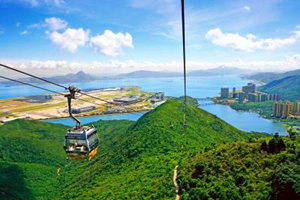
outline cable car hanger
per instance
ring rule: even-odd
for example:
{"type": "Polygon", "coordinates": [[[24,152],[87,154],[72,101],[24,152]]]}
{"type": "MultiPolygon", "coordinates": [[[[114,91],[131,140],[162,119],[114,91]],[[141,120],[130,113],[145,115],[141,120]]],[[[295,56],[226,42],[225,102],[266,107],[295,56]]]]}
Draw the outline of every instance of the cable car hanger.
{"type": "Polygon", "coordinates": [[[68,104],[68,109],[69,115],[76,123],[76,129],[80,129],[81,127],[81,123],[74,115],[73,117],[72,109],[72,105],[71,103],[72,99],[75,99],[75,96],[76,92],[80,93],[80,89],[74,86],[69,86],[68,88],[70,93],[64,96],[67,98],[68,104]]]}

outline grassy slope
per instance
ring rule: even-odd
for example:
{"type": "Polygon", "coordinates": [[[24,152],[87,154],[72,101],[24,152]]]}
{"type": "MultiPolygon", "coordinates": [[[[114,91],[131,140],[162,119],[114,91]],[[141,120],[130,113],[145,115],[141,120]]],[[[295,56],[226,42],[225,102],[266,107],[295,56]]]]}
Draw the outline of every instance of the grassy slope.
{"type": "Polygon", "coordinates": [[[292,76],[273,81],[261,87],[260,90],[264,92],[271,93],[275,93],[279,94],[281,99],[285,100],[289,100],[294,101],[300,99],[300,76],[292,76]]]}
{"type": "MultiPolygon", "coordinates": [[[[204,111],[192,106],[188,106],[188,111],[187,118],[189,127],[185,139],[182,135],[183,131],[182,126],[182,102],[172,100],[158,107],[144,116],[134,124],[129,126],[128,130],[124,129],[117,133],[106,136],[106,143],[102,145],[100,152],[94,159],[89,162],[80,162],[73,163],[68,167],[64,168],[62,172],[64,178],[63,182],[63,197],[75,199],[90,198],[97,197],[97,199],[173,199],[174,195],[174,188],[172,180],[174,166],[181,160],[213,146],[225,142],[231,142],[237,140],[249,138],[253,135],[240,131],[214,116],[204,111]]],[[[96,124],[98,128],[103,125],[96,124]]]]}
{"type": "Polygon", "coordinates": [[[59,183],[57,177],[57,169],[65,164],[65,155],[62,147],[62,143],[66,127],[61,125],[55,125],[34,121],[15,120],[0,127],[0,199],[56,199],[59,195],[59,190],[57,190],[59,183]]]}
{"type": "Polygon", "coordinates": [[[221,145],[216,149],[196,155],[184,168],[181,172],[179,179],[181,188],[181,195],[182,199],[207,199],[211,198],[216,199],[269,199],[293,199],[287,197],[287,192],[283,189],[288,187],[288,182],[293,183],[293,187],[298,194],[298,198],[300,198],[300,162],[299,158],[300,148],[300,136],[296,140],[292,140],[287,137],[284,139],[287,149],[277,154],[268,153],[260,150],[262,139],[250,142],[238,142],[231,144],[221,145]],[[276,183],[280,183],[280,187],[276,189],[276,183]]]}
{"type": "Polygon", "coordinates": [[[185,139],[182,135],[182,109],[182,102],[173,100],[160,106],[143,117],[138,122],[124,121],[100,121],[94,124],[99,132],[101,143],[99,151],[95,158],[90,161],[71,161],[66,164],[65,157],[62,147],[63,137],[67,127],[61,125],[32,121],[19,120],[0,126],[0,195],[1,199],[114,199],[174,199],[174,187],[172,182],[173,168],[179,161],[183,162],[205,149],[214,148],[217,144],[246,139],[255,136],[238,130],[212,115],[193,106],[188,106],[187,118],[189,127],[185,139]],[[57,175],[57,168],[61,168],[60,176],[57,175]]]}
{"type": "MultiPolygon", "coordinates": [[[[0,199],[61,199],[61,188],[63,177],[57,175],[57,169],[67,166],[73,163],[66,163],[66,157],[62,147],[64,135],[67,128],[66,126],[35,121],[16,120],[0,127],[0,199]]],[[[117,123],[113,121],[101,121],[97,123],[102,127],[97,129],[102,133],[113,136],[110,133],[122,131],[122,127],[126,129],[128,125],[134,123],[130,121],[118,121],[117,123]]],[[[105,143],[106,139],[101,141],[105,143]]],[[[112,137],[109,141],[113,141],[112,137]]],[[[107,137],[102,135],[101,135],[101,137],[107,137]]]]}

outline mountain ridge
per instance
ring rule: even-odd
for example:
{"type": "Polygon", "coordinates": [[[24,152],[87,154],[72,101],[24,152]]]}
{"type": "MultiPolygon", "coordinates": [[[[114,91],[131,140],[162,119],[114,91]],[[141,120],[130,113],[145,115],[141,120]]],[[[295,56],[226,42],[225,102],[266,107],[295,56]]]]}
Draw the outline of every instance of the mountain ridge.
{"type": "Polygon", "coordinates": [[[297,70],[288,71],[283,73],[267,72],[255,74],[247,77],[249,79],[257,80],[262,82],[267,83],[284,78],[286,77],[300,75],[300,69],[295,69],[297,70]]]}
{"type": "MultiPolygon", "coordinates": [[[[169,77],[182,77],[182,72],[162,71],[140,70],[139,71],[135,71],[127,73],[117,74],[119,75],[103,76],[98,76],[86,73],[82,71],[75,73],[70,73],[65,75],[61,75],[49,77],[41,77],[47,80],[61,84],[69,83],[87,82],[99,80],[112,80],[116,79],[135,78],[146,78],[169,77]]],[[[223,66],[211,69],[199,70],[192,70],[187,72],[187,76],[213,76],[234,75],[242,75],[252,73],[255,71],[248,69],[243,69],[232,67],[221,67],[223,66]]],[[[44,84],[44,82],[34,78],[31,77],[27,78],[22,78],[17,80],[28,83],[44,84]]],[[[0,82],[8,86],[18,85],[19,83],[12,82],[8,81],[3,81],[5,82],[0,82]]]]}
{"type": "Polygon", "coordinates": [[[288,76],[281,79],[275,80],[270,82],[265,85],[261,86],[259,89],[260,91],[272,94],[277,93],[275,94],[279,94],[280,98],[280,99],[285,100],[295,101],[300,99],[300,75],[296,75],[294,76],[288,76]]]}

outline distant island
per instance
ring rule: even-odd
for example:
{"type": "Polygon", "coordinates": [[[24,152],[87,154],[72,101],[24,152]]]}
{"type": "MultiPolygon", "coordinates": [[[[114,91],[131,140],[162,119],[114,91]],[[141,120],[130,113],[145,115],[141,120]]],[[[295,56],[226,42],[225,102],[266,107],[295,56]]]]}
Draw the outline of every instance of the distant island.
{"type": "MultiPolygon", "coordinates": [[[[68,83],[69,84],[73,83],[86,82],[94,81],[99,80],[109,80],[131,78],[151,78],[174,77],[182,77],[182,72],[155,71],[140,70],[132,72],[109,76],[99,76],[88,74],[82,71],[76,73],[72,73],[64,75],[48,77],[42,77],[48,80],[54,82],[62,84],[68,83]]],[[[192,76],[213,76],[234,75],[238,75],[253,74],[255,71],[247,69],[241,69],[233,67],[222,67],[224,66],[215,68],[203,70],[193,70],[187,72],[187,76],[191,77],[192,76]]],[[[28,83],[43,84],[43,82],[39,80],[32,78],[21,78],[17,80],[28,83]]],[[[7,86],[11,86],[19,84],[9,81],[0,82],[7,86]]]]}

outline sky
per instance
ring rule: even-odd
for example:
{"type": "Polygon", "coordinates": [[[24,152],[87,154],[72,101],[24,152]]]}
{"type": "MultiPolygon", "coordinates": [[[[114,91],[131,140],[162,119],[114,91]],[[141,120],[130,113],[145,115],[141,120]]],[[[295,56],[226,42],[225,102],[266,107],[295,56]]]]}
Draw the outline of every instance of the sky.
{"type": "MultiPolygon", "coordinates": [[[[34,72],[38,75],[49,76],[61,74],[74,73],[82,70],[86,72],[101,76],[142,70],[165,71],[182,71],[182,46],[180,0],[65,0],[0,0],[0,42],[1,46],[0,57],[1,63],[10,65],[28,72],[34,72]]],[[[300,68],[300,1],[296,0],[186,0],[186,30],[187,70],[207,69],[222,66],[236,67],[262,71],[286,71],[300,68]]],[[[0,69],[0,74],[8,74],[7,70],[0,69]]]]}

